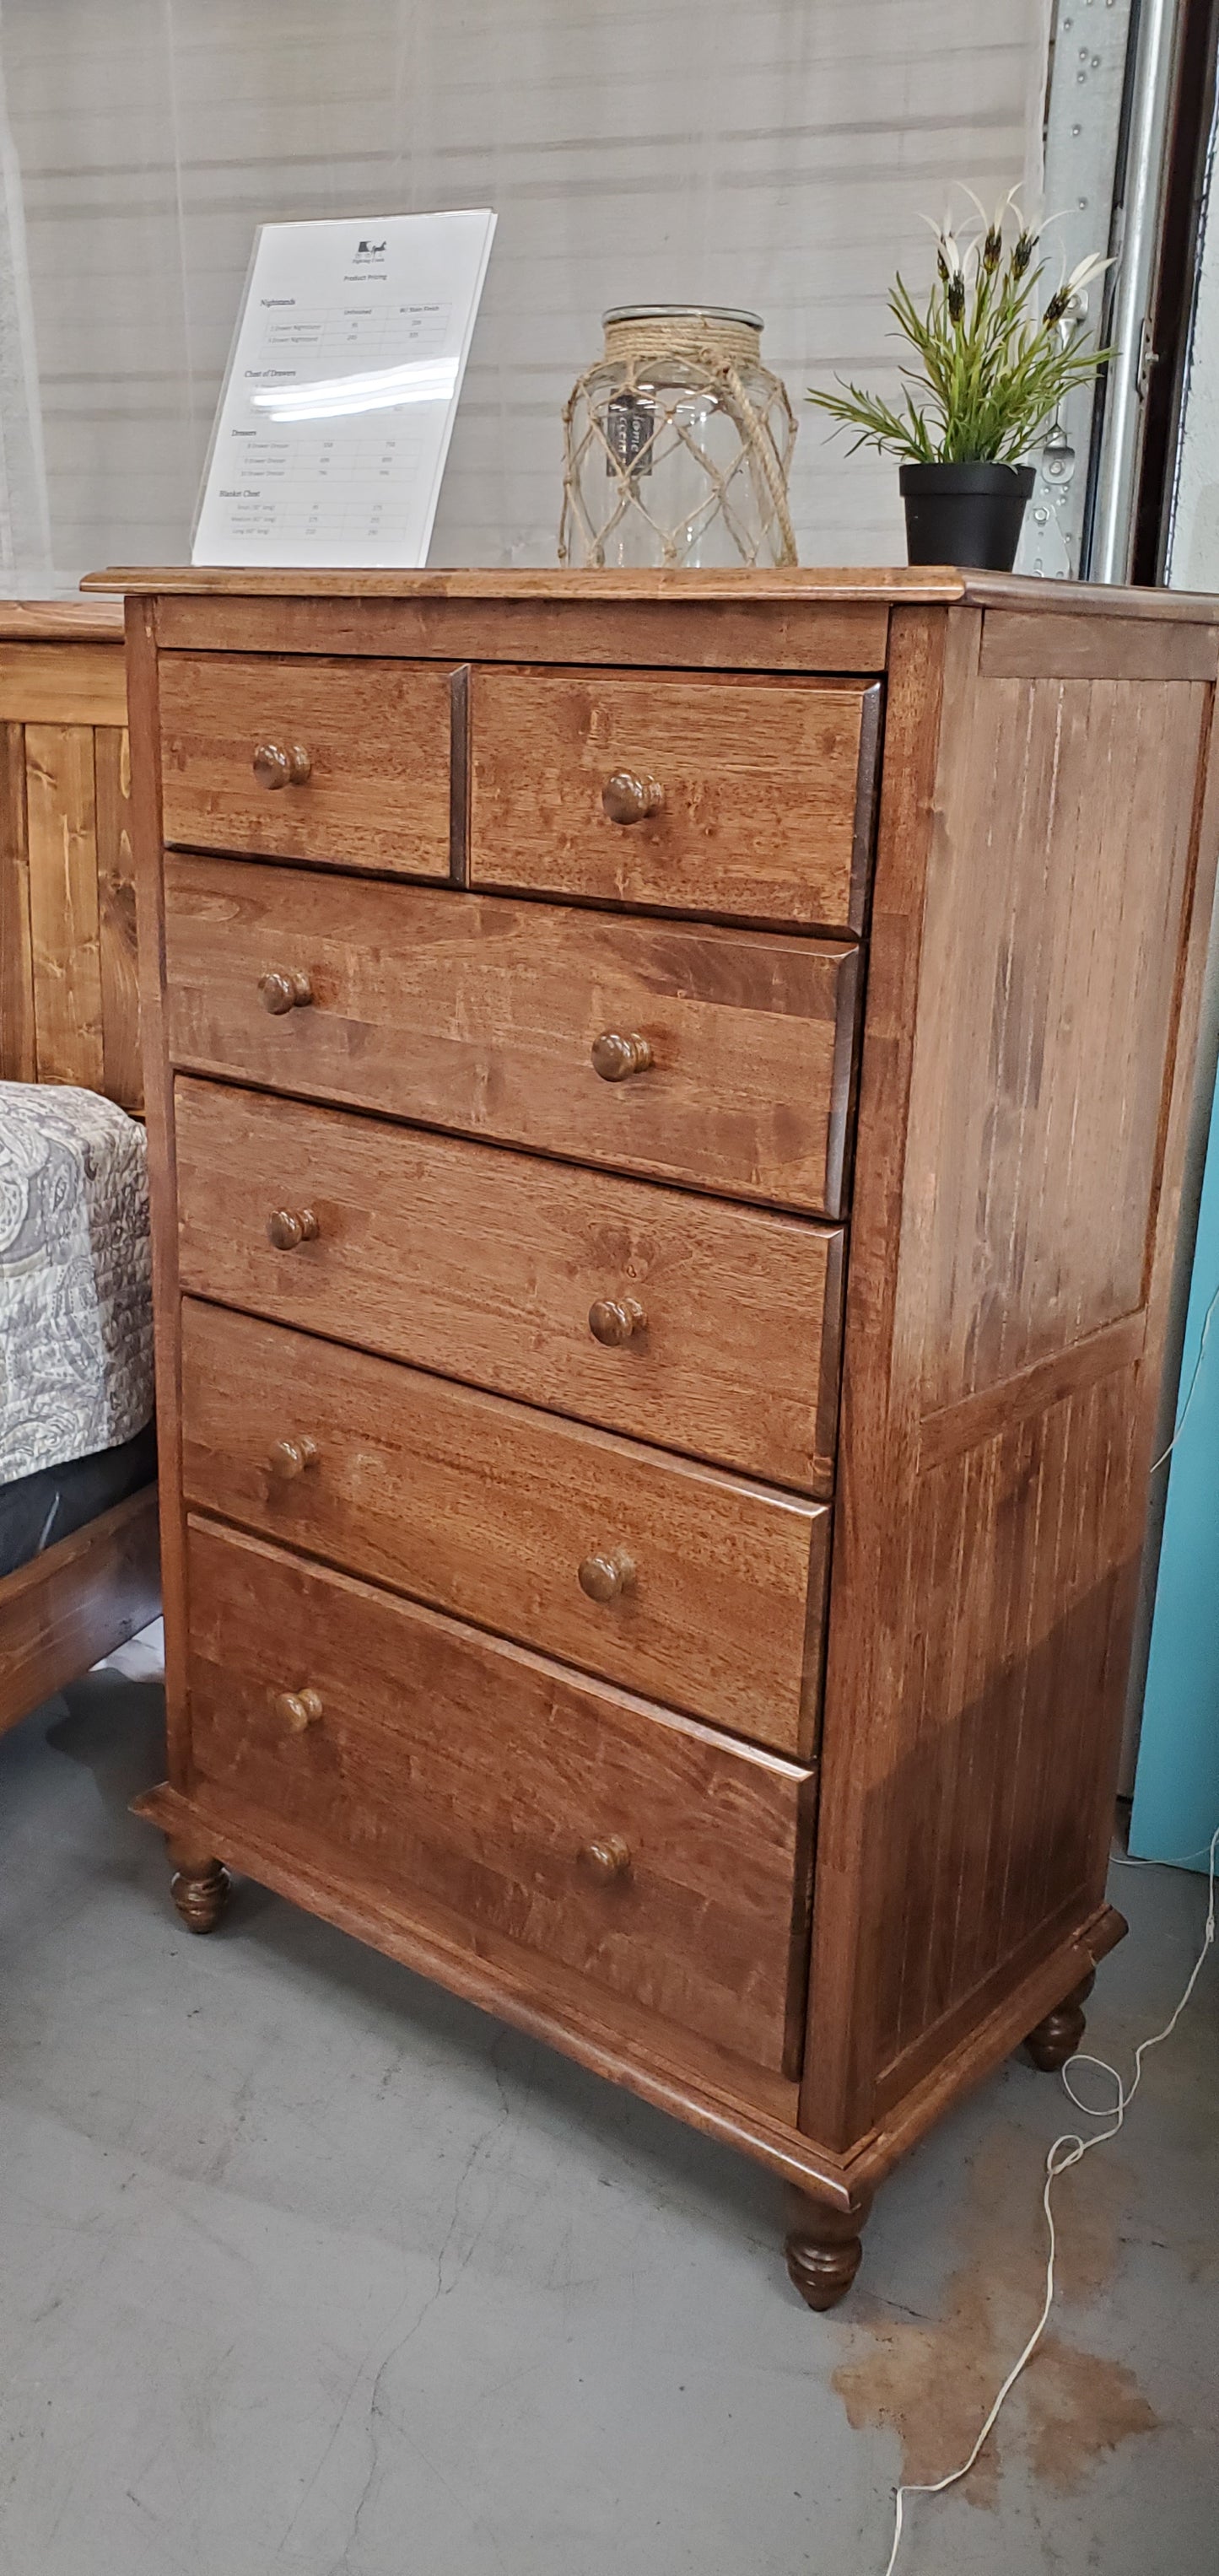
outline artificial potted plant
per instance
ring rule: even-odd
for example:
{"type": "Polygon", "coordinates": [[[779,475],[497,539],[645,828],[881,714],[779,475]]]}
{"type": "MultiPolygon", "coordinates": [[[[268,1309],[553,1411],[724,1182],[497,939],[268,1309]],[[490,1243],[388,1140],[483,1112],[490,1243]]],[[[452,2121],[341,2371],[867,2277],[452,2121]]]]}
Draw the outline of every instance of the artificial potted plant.
{"type": "Polygon", "coordinates": [[[856,431],[852,446],[871,445],[902,460],[899,482],[906,512],[908,560],[1011,570],[1035,469],[1020,461],[1055,419],[1066,392],[1092,375],[1114,352],[1085,345],[1086,287],[1112,263],[1092,253],[1064,277],[1042,305],[1040,238],[1009,197],[970,239],[960,238],[946,222],[937,235],[937,276],[921,312],[899,274],[889,297],[890,310],[914,357],[901,362],[905,405],[899,409],[839,378],[837,391],[810,391],[809,399],[842,427],[856,431]]]}

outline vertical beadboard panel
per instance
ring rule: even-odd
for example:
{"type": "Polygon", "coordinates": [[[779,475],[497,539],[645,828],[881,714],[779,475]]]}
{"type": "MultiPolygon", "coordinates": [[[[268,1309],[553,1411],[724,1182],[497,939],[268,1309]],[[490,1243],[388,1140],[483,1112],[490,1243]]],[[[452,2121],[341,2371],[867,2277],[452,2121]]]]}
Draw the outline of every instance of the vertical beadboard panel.
{"type": "Polygon", "coordinates": [[[104,1089],[93,728],[83,726],[38,724],[25,728],[30,901],[37,1023],[37,1079],[104,1089]]]}
{"type": "Polygon", "coordinates": [[[20,722],[0,722],[0,1080],[34,1080],[37,1074],[28,838],[27,834],[24,727],[20,722]]]}
{"type": "Polygon", "coordinates": [[[894,2065],[1085,1888],[1095,1840],[1095,1783],[1111,1758],[1122,1711],[1123,1675],[1113,1664],[1114,1618],[1129,1590],[1130,1465],[1135,1371],[1125,1368],[932,1470],[920,1486],[915,1577],[926,1610],[908,1675],[910,1748],[888,1790],[887,1809],[895,1846],[903,1941],[884,1955],[878,2015],[881,2059],[894,2065]]]}
{"type": "Polygon", "coordinates": [[[915,1064],[915,1112],[932,1136],[924,1183],[954,1215],[941,1229],[927,1275],[924,1399],[929,1411],[1008,1378],[1140,1307],[1162,1100],[1157,1072],[1170,1058],[1182,907],[1187,897],[1195,783],[1208,692],[1202,683],[982,678],[974,699],[972,736],[943,812],[941,857],[930,882],[926,935],[932,996],[915,1064]],[[963,1086],[959,1065],[986,1067],[988,1079],[963,1086]],[[1154,872],[1145,863],[1153,834],[1164,856],[1154,872]]]}
{"type": "Polygon", "coordinates": [[[143,1112],[143,1090],[140,1051],[134,865],[130,826],[130,749],[126,729],[107,727],[94,731],[100,978],[105,1090],[109,1097],[137,1115],[143,1112]]]}
{"type": "MultiPolygon", "coordinates": [[[[66,581],[97,562],[181,560],[187,545],[199,475],[256,223],[492,202],[501,220],[433,544],[436,563],[553,562],[560,496],[560,408],[576,372],[596,350],[605,305],[646,298],[747,304],[766,315],[765,349],[795,397],[838,370],[895,381],[885,294],[896,259],[917,279],[930,259],[921,213],[939,214],[956,177],[992,200],[1038,164],[1047,0],[759,0],[748,10],[729,0],[398,0],[138,0],[5,0],[2,41],[12,123],[24,180],[57,562],[66,581]]],[[[797,534],[805,561],[882,561],[903,551],[892,468],[848,455],[805,413],[792,485],[797,534]]]]}

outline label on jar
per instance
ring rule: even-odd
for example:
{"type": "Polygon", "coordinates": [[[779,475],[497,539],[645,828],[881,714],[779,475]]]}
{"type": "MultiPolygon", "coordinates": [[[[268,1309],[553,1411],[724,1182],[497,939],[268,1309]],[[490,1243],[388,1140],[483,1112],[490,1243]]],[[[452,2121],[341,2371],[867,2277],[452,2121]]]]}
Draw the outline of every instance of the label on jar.
{"type": "Polygon", "coordinates": [[[606,411],[605,434],[609,451],[606,468],[607,477],[619,471],[643,477],[652,471],[652,455],[650,445],[656,426],[655,406],[638,396],[624,393],[610,401],[606,411]]]}

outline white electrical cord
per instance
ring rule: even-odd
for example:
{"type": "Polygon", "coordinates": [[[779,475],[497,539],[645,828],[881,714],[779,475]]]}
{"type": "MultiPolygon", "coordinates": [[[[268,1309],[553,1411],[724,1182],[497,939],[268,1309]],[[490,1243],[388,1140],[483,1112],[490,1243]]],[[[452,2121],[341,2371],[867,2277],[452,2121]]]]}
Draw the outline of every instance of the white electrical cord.
{"type": "MultiPolygon", "coordinates": [[[[1086,2140],[1074,2133],[1061,2134],[1048,2150],[1042,2202],[1049,2242],[1043,2307],[1035,2328],[999,2390],[965,2462],[937,2482],[900,2484],[895,2492],[895,2529],[885,2576],[893,2576],[903,2531],[905,2498],[916,2494],[940,2494],[970,2474],[1007,2398],[1041,2340],[1052,2309],[1055,2292],[1056,2234],[1051,2202],[1052,2187],[1059,2174],[1079,2163],[1084,2155],[1117,2134],[1140,2083],[1144,2056],[1170,2036],[1190,1999],[1216,1932],[1216,1854],[1219,1843],[1219,1826],[1209,1842],[1208,1906],[1203,1944],[1180,2001],[1165,2026],[1136,2047],[1133,2078],[1127,2091],[1116,2069],[1087,2052],[1076,2052],[1062,2069],[1063,2084],[1072,2102],[1089,2118],[1108,2121],[1108,2125],[1086,2140]],[[1115,2099],[1112,2113],[1093,2110],[1077,2095],[1069,2079],[1069,2067],[1089,2063],[1113,2081],[1115,2099]]],[[[1218,1286],[1208,1305],[1186,1397],[1171,1440],[1149,1472],[1154,1475],[1174,1451],[1193,1404],[1219,1295],[1218,1286]]],[[[1126,1866],[1151,1866],[1116,1854],[1112,1856],[1126,1866]]],[[[1189,1861],[1204,1856],[1201,1851],[1187,1856],[1189,1861]]]]}
{"type": "Polygon", "coordinates": [[[1172,1453],[1180,1437],[1192,1405],[1204,1358],[1212,1320],[1219,1302],[1219,1287],[1217,1287],[1206,1310],[1198,1349],[1184,1405],[1177,1421],[1173,1436],[1160,1456],[1154,1462],[1148,1474],[1154,1476],[1172,1453]]]}
{"type": "Polygon", "coordinates": [[[1056,2233],[1051,2202],[1052,2186],[1059,2175],[1079,2163],[1088,2152],[1117,2134],[1140,2083],[1145,2055],[1171,2035],[1191,1998],[1216,1932],[1216,1855],[1219,1848],[1219,1826],[1209,1843],[1208,1906],[1202,1947],[1177,2006],[1163,2027],[1138,2045],[1134,2054],[1134,2073],[1128,2089],[1115,2069],[1088,2052],[1076,2052],[1062,2069],[1063,2084],[1072,2102],[1088,2117],[1109,2123],[1086,2140],[1073,2132],[1060,2135],[1048,2150],[1042,2202],[1049,2239],[1044,2302],[1037,2324],[997,2394],[965,2462],[936,2483],[905,2483],[896,2489],[894,2537],[885,2576],[893,2576],[903,2531],[905,2499],[912,2495],[941,2493],[965,2477],[973,2468],[1007,2398],[1041,2340],[1052,2309],[1055,2292],[1056,2233]],[[1082,2101],[1069,2080],[1069,2068],[1088,2063],[1112,2080],[1115,2096],[1112,2111],[1094,2110],[1082,2101]]]}

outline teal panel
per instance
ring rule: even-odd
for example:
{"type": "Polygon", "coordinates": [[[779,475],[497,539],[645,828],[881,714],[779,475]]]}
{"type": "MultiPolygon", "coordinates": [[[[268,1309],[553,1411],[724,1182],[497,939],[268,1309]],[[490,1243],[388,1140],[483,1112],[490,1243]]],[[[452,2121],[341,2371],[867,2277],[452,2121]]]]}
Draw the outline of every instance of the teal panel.
{"type": "Polygon", "coordinates": [[[1219,1820],[1219,1307],[1206,1322],[1219,1286],[1219,1093],[1215,1095],[1182,1360],[1179,1406],[1184,1406],[1197,1368],[1196,1382],[1171,1458],[1129,1845],[1132,1854],[1149,1860],[1181,1861],[1205,1871],[1207,1846],[1219,1820]]]}

